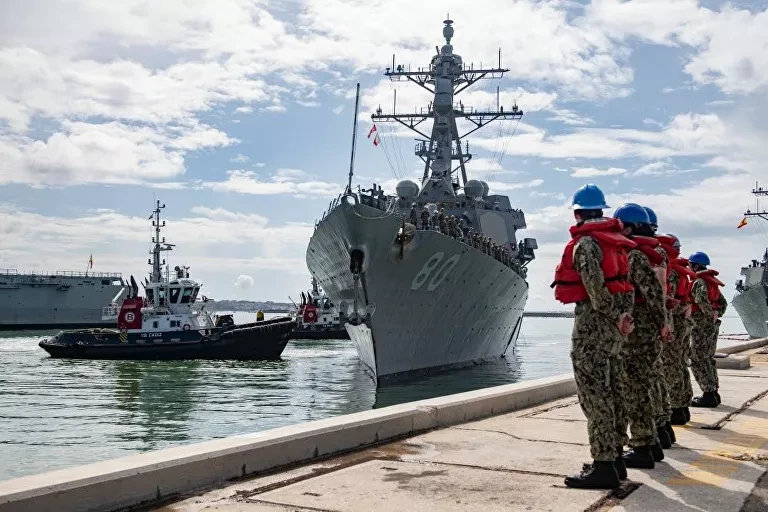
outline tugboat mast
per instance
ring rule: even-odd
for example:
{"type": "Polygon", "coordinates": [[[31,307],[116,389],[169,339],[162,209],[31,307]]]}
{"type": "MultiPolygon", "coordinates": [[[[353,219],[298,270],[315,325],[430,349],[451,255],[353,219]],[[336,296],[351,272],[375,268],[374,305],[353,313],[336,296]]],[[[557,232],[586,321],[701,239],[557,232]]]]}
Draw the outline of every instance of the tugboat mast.
{"type": "Polygon", "coordinates": [[[509,69],[501,67],[501,50],[499,54],[499,64],[497,68],[475,68],[464,64],[460,55],[454,54],[451,40],[454,34],[453,21],[447,18],[444,22],[443,32],[446,42],[432,59],[429,68],[412,71],[402,65],[396,65],[394,54],[391,68],[387,67],[384,75],[395,81],[408,80],[427,90],[434,95],[434,99],[426,108],[411,114],[393,112],[389,114],[383,113],[380,106],[370,118],[375,122],[397,122],[423,137],[417,141],[415,153],[425,163],[422,190],[428,179],[442,183],[449,196],[454,196],[459,186],[458,176],[454,181],[453,173],[461,171],[462,186],[468,182],[465,165],[472,157],[466,144],[462,149],[462,139],[490,122],[497,120],[520,120],[524,112],[515,105],[507,111],[497,103],[496,110],[483,110],[466,107],[460,102],[455,106],[453,98],[481,79],[500,79],[509,69]],[[455,119],[465,119],[475,126],[460,136],[455,119]],[[417,127],[428,119],[433,119],[432,133],[428,136],[417,127]],[[458,161],[458,166],[453,168],[453,160],[458,161]]]}
{"type": "Polygon", "coordinates": [[[166,223],[160,219],[161,210],[165,208],[165,204],[161,205],[158,199],[155,208],[149,217],[155,230],[155,236],[151,239],[154,246],[150,252],[152,258],[148,260],[148,264],[152,265],[152,272],[150,276],[150,283],[162,282],[163,278],[161,268],[166,262],[161,259],[160,253],[166,251],[171,251],[175,244],[167,244],[164,237],[161,238],[161,228],[165,227],[166,223]]]}

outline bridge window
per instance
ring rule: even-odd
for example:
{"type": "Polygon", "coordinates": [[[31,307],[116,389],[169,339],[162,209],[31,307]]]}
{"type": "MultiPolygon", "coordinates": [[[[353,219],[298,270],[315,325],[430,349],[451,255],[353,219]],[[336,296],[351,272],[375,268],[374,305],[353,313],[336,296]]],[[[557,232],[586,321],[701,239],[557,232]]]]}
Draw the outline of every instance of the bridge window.
{"type": "Polygon", "coordinates": [[[147,289],[146,290],[146,295],[147,301],[151,303],[154,302],[154,289],[149,288],[147,289]]]}
{"type": "Polygon", "coordinates": [[[190,301],[190,302],[194,303],[195,302],[199,291],[199,287],[195,287],[194,290],[192,297],[190,301]]]}
{"type": "Polygon", "coordinates": [[[171,288],[170,289],[170,302],[174,304],[178,303],[180,294],[181,292],[181,288],[177,287],[173,287],[171,288]]]}
{"type": "Polygon", "coordinates": [[[186,304],[191,302],[194,292],[194,288],[189,287],[185,287],[183,290],[181,302],[182,304],[186,304]]]}

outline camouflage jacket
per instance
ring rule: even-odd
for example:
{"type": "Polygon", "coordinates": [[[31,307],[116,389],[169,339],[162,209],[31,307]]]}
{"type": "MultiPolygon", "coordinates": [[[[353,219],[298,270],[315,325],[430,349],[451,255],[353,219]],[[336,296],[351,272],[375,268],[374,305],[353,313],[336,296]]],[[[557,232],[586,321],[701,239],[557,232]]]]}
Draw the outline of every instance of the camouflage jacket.
{"type": "MultiPolygon", "coordinates": [[[[613,297],[605,285],[604,276],[601,266],[603,254],[598,244],[592,237],[584,236],[576,244],[573,251],[573,268],[579,272],[583,284],[590,298],[591,307],[596,311],[606,316],[609,320],[616,322],[621,314],[613,297]]],[[[580,314],[578,305],[575,313],[580,314]]]]}
{"type": "Polygon", "coordinates": [[[634,249],[629,251],[629,276],[635,290],[635,296],[644,299],[643,307],[651,314],[650,316],[660,329],[664,323],[669,321],[666,307],[665,292],[647,257],[640,250],[634,249]]]}

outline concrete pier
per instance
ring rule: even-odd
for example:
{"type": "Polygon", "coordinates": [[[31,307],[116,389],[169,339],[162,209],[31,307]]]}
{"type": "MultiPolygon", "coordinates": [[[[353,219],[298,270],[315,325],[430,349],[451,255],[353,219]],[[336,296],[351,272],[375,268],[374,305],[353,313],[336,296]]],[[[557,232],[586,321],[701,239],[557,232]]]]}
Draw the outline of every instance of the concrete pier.
{"type": "Polygon", "coordinates": [[[167,512],[228,511],[476,511],[557,510],[695,511],[754,512],[768,509],[768,350],[758,343],[748,351],[752,365],[744,370],[719,370],[723,403],[716,409],[692,409],[692,422],[676,429],[677,445],[665,451],[666,459],[653,470],[632,470],[621,489],[614,491],[590,491],[567,489],[562,477],[580,471],[581,463],[590,460],[585,420],[574,394],[575,387],[570,375],[499,387],[406,404],[257,433],[164,450],[0,483],[0,510],[113,510],[138,506],[167,512]]]}

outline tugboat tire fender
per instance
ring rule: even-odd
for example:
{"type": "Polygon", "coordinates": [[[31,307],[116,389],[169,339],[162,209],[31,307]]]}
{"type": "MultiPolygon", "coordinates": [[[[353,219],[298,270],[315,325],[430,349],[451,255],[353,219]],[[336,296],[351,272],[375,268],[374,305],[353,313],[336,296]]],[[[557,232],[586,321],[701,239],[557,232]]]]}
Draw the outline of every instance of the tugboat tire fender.
{"type": "Polygon", "coordinates": [[[186,331],[190,330],[191,327],[190,324],[184,324],[183,326],[183,330],[186,331]]]}

